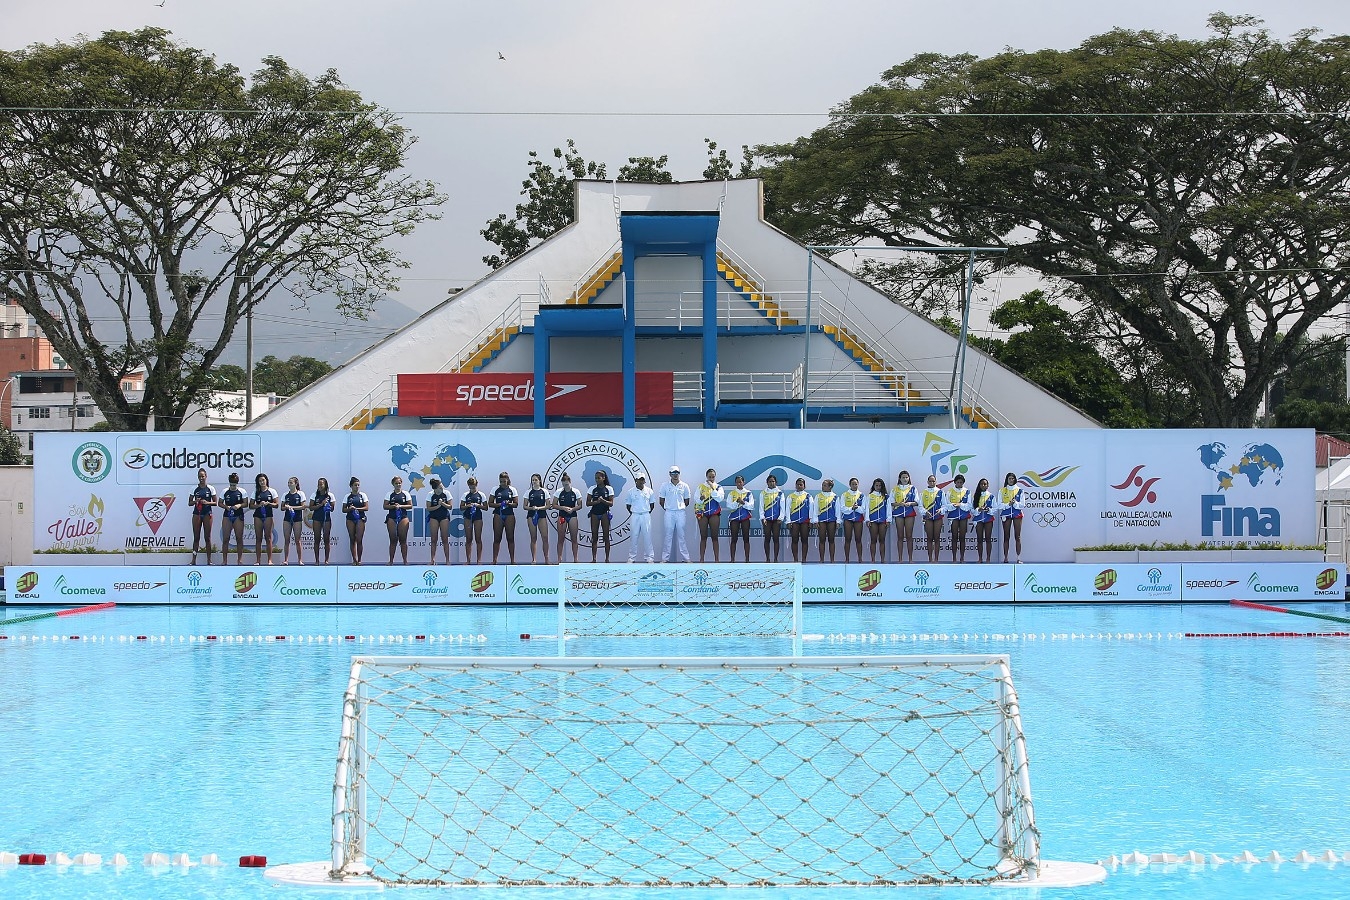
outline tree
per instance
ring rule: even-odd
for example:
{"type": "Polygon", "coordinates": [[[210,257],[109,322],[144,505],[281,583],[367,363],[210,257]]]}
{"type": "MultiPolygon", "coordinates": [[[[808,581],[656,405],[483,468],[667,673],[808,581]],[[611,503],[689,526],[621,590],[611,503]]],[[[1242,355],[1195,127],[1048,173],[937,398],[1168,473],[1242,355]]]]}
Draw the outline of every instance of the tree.
{"type": "Polygon", "coordinates": [[[996,359],[1110,427],[1138,427],[1153,424],[1135,405],[1119,370],[1097,350],[1098,338],[1092,327],[1090,311],[1073,315],[1049,300],[1043,291],[1035,290],[1000,305],[990,316],[991,324],[1000,329],[1013,332],[1006,339],[995,341],[992,352],[996,359]]]}
{"type": "MultiPolygon", "coordinates": [[[[551,166],[536,150],[528,153],[529,174],[522,184],[521,194],[527,200],[516,205],[513,218],[503,213],[491,219],[479,233],[498,248],[499,252],[485,255],[482,260],[493,269],[500,268],[575,220],[574,185],[578,179],[606,179],[608,169],[604,163],[588,162],[580,154],[573,140],[568,138],[565,148],[553,148],[552,155],[557,162],[551,166]]],[[[618,181],[669,183],[674,179],[667,169],[668,155],[657,157],[631,157],[619,171],[618,181]]]]}
{"type": "Polygon", "coordinates": [[[334,296],[339,312],[362,318],[383,293],[395,287],[401,262],[385,243],[431,217],[442,200],[433,185],[399,174],[413,139],[387,110],[362,101],[332,70],[312,80],[272,57],[249,79],[203,52],[175,44],[165,30],[148,28],[133,32],[107,32],[101,38],[0,53],[0,258],[0,290],[18,299],[81,380],[109,422],[118,430],[142,430],[151,416],[157,430],[176,430],[192,406],[214,386],[211,370],[230,343],[240,318],[278,290],[303,303],[321,295],[334,296]],[[144,402],[130,403],[120,391],[120,378],[138,367],[146,370],[144,402]],[[110,316],[117,329],[100,326],[110,316]]]}
{"type": "Polygon", "coordinates": [[[888,71],[882,80],[837,108],[829,125],[791,144],[763,148],[769,217],[790,233],[818,244],[881,243],[893,246],[1001,246],[1009,249],[1003,262],[1073,286],[1104,318],[1120,323],[1121,354],[1141,345],[1161,357],[1203,425],[1250,426],[1270,380],[1288,363],[1287,349],[1350,296],[1350,270],[1339,266],[1350,246],[1350,38],[1299,33],[1283,43],[1271,38],[1255,19],[1215,14],[1208,39],[1191,40],[1150,32],[1114,30],[1068,51],[1006,52],[991,57],[920,55],[888,71]]]}
{"type": "Polygon", "coordinates": [[[247,381],[247,372],[243,367],[232,364],[221,364],[213,368],[213,389],[223,391],[239,391],[245,389],[247,381]]]}
{"type": "Polygon", "coordinates": [[[25,465],[29,460],[18,437],[6,427],[0,425],[0,465],[25,465]]]}
{"type": "Polygon", "coordinates": [[[274,393],[283,396],[290,396],[332,371],[332,366],[322,360],[302,355],[294,355],[284,361],[272,355],[266,355],[254,366],[254,391],[261,394],[274,393]]]}
{"type": "Polygon", "coordinates": [[[753,177],[755,170],[754,157],[749,145],[741,145],[742,157],[738,171],[734,175],[732,165],[725,148],[720,149],[715,141],[705,137],[704,142],[709,161],[701,176],[706,180],[726,180],[734,177],[741,178],[753,177]]]}

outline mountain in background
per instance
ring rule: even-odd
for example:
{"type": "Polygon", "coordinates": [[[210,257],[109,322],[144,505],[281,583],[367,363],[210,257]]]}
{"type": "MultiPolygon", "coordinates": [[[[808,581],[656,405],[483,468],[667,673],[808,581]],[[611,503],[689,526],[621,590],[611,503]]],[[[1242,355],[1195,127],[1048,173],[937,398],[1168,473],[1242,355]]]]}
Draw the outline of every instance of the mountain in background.
{"type": "MultiPolygon", "coordinates": [[[[331,311],[281,308],[255,312],[253,330],[253,356],[255,362],[268,354],[284,359],[297,354],[316,358],[338,367],[386,336],[409,324],[422,313],[392,297],[379,301],[366,320],[344,320],[331,311]]],[[[231,347],[222,355],[221,362],[243,366],[246,356],[246,334],[242,326],[234,336],[231,347]]]]}

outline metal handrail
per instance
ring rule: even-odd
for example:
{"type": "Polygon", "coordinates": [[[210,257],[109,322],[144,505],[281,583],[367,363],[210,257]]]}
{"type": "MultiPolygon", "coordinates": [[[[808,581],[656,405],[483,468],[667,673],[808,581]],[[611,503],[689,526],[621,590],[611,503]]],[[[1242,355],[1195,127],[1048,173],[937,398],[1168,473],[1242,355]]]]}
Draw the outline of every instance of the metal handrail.
{"type": "Polygon", "coordinates": [[[759,292],[768,293],[766,286],[768,282],[758,271],[726,244],[719,240],[716,245],[717,252],[727,257],[741,274],[749,276],[759,292]]]}
{"type": "Polygon", "coordinates": [[[527,317],[532,321],[538,311],[540,300],[539,295],[521,294],[495,318],[485,326],[462,347],[452,363],[449,358],[436,372],[440,373],[457,369],[480,350],[492,336],[506,331],[513,327],[523,328],[527,317]]]}
{"type": "Polygon", "coordinates": [[[380,407],[395,408],[397,400],[397,375],[389,375],[387,381],[383,381],[351,406],[330,426],[330,430],[347,429],[358,414],[365,413],[380,407]]]}
{"type": "Polygon", "coordinates": [[[614,256],[621,249],[622,243],[621,239],[616,239],[593,266],[581,277],[574,282],[569,296],[573,299],[579,299],[583,285],[589,282],[614,256]]]}
{"type": "MultiPolygon", "coordinates": [[[[703,295],[701,291],[670,291],[666,292],[643,292],[637,307],[636,324],[643,327],[664,326],[674,327],[678,330],[703,328],[703,295]],[[669,303],[659,302],[666,297],[671,298],[669,303]]],[[[784,326],[782,322],[749,304],[737,290],[717,292],[717,325],[730,328],[740,325],[770,325],[781,330],[784,326]]]]}

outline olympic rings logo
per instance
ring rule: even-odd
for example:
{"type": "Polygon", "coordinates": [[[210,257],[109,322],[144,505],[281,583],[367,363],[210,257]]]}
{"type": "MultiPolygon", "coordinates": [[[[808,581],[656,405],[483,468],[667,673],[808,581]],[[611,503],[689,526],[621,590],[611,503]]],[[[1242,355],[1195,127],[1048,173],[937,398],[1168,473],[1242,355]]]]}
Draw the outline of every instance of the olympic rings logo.
{"type": "Polygon", "coordinates": [[[1065,515],[1060,512],[1038,512],[1032,515],[1033,523],[1045,527],[1057,527],[1065,521],[1065,515]]]}

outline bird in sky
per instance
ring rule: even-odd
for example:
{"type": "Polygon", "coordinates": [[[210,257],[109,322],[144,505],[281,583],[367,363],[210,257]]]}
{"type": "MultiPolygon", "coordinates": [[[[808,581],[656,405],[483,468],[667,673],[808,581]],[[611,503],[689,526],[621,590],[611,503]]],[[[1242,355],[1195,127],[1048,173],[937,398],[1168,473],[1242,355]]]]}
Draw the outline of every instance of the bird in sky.
{"type": "Polygon", "coordinates": [[[506,58],[499,50],[498,56],[499,60],[505,60],[506,58]]]}

